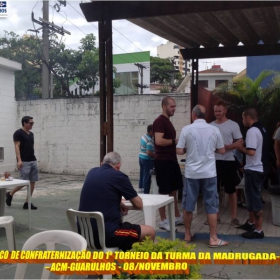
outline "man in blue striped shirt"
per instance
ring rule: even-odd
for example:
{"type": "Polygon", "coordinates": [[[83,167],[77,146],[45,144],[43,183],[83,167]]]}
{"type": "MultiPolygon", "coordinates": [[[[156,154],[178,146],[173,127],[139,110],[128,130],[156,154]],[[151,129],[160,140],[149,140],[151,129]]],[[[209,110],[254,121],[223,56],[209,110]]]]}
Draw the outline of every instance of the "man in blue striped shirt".
{"type": "Polygon", "coordinates": [[[153,128],[152,124],[147,126],[147,133],[142,136],[140,140],[140,151],[139,156],[140,174],[139,185],[139,189],[144,189],[144,194],[149,194],[150,190],[151,180],[150,170],[153,169],[154,165],[154,158],[155,156],[154,149],[153,128]]]}

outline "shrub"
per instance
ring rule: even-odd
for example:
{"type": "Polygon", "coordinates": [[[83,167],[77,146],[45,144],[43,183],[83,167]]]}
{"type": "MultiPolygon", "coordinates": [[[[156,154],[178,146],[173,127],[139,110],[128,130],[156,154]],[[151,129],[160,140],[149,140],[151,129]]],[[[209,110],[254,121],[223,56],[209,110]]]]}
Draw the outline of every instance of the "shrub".
{"type": "MultiPolygon", "coordinates": [[[[185,242],[178,239],[174,241],[158,237],[157,238],[157,242],[155,243],[148,238],[142,242],[138,242],[134,244],[132,249],[129,251],[134,252],[150,252],[148,253],[157,252],[155,253],[161,252],[165,255],[165,252],[189,252],[193,250],[197,245],[190,245],[185,242]]],[[[201,265],[197,264],[193,265],[188,264],[189,274],[164,274],[160,275],[156,274],[142,274],[132,275],[125,273],[120,274],[117,278],[122,279],[201,279],[202,277],[200,273],[201,265]]]]}

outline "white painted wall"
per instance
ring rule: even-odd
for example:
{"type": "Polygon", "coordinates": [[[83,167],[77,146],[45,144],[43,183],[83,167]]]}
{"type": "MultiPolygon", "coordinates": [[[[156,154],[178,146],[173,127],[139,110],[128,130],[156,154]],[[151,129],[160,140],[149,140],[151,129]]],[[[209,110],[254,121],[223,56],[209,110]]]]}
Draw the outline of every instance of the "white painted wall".
{"type": "Polygon", "coordinates": [[[16,156],[15,158],[13,139],[13,134],[16,128],[16,124],[18,120],[17,115],[17,103],[15,100],[15,83],[14,72],[17,70],[21,70],[21,64],[4,58],[0,57],[0,102],[1,106],[0,113],[0,128],[1,132],[0,143],[0,147],[4,147],[4,161],[0,161],[0,172],[9,171],[14,171],[16,162],[16,156]]]}
{"type": "Polygon", "coordinates": [[[223,80],[232,81],[233,77],[236,76],[237,73],[233,72],[231,73],[209,73],[205,74],[203,73],[199,73],[199,77],[198,80],[208,80],[208,86],[206,89],[210,91],[212,91],[216,88],[215,83],[216,80],[223,80]]]}
{"type": "MultiPolygon", "coordinates": [[[[86,174],[91,167],[99,166],[99,98],[95,97],[90,98],[70,99],[18,101],[18,112],[17,123],[20,124],[20,119],[25,115],[33,116],[35,123],[33,131],[35,138],[35,154],[38,160],[40,171],[59,174],[86,174]]],[[[161,101],[164,95],[133,95],[129,96],[114,96],[114,150],[121,154],[123,161],[121,170],[132,178],[139,178],[139,165],[138,161],[139,145],[140,138],[146,131],[147,126],[152,123],[157,116],[161,114],[161,101]]],[[[181,128],[190,123],[190,107],[189,98],[185,95],[179,95],[174,97],[177,105],[175,116],[170,119],[176,128],[178,138],[181,128]]]]}

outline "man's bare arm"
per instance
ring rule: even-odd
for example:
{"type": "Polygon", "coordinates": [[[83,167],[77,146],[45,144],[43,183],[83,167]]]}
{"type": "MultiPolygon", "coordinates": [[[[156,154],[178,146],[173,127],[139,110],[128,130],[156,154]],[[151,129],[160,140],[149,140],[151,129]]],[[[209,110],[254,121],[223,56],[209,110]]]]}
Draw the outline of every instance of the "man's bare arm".
{"type": "Polygon", "coordinates": [[[20,154],[20,141],[15,141],[14,143],[16,156],[17,160],[17,168],[20,169],[22,165],[22,162],[20,154]]]}
{"type": "Polygon", "coordinates": [[[245,154],[250,156],[254,156],[256,152],[256,151],[252,149],[248,149],[244,147],[240,147],[238,148],[237,149],[237,150],[245,154]]]}
{"type": "Polygon", "coordinates": [[[147,150],[147,155],[151,158],[155,158],[155,153],[149,150],[147,150]]]}
{"type": "Polygon", "coordinates": [[[186,152],[186,148],[176,148],[176,151],[177,155],[184,155],[186,152]]]}
{"type": "Polygon", "coordinates": [[[167,139],[163,138],[164,134],[165,133],[161,133],[157,132],[155,134],[155,141],[156,145],[161,146],[169,146],[175,144],[177,144],[178,140],[179,139],[167,139]],[[175,143],[173,143],[173,140],[175,140],[175,143]]]}
{"type": "Polygon", "coordinates": [[[138,196],[135,197],[130,200],[130,201],[134,207],[138,209],[142,209],[143,208],[143,204],[142,199],[138,196]]]}
{"type": "Polygon", "coordinates": [[[276,157],[276,164],[279,169],[280,167],[280,140],[275,140],[274,146],[276,157]]]}
{"type": "Polygon", "coordinates": [[[224,154],[225,152],[225,147],[217,149],[216,148],[215,153],[221,154],[224,154]]]}
{"type": "Polygon", "coordinates": [[[239,139],[235,141],[231,144],[229,145],[225,145],[225,149],[227,150],[231,150],[236,149],[239,147],[243,146],[244,141],[243,141],[242,137],[241,139],[239,139]]]}

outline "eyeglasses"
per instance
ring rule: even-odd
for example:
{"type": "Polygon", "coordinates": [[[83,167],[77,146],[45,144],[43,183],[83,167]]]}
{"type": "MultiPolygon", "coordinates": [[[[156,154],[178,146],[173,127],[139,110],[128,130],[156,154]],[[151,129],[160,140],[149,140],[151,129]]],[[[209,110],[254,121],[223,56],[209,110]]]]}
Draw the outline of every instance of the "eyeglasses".
{"type": "Polygon", "coordinates": [[[34,122],[29,122],[30,125],[34,125],[34,122]]]}

